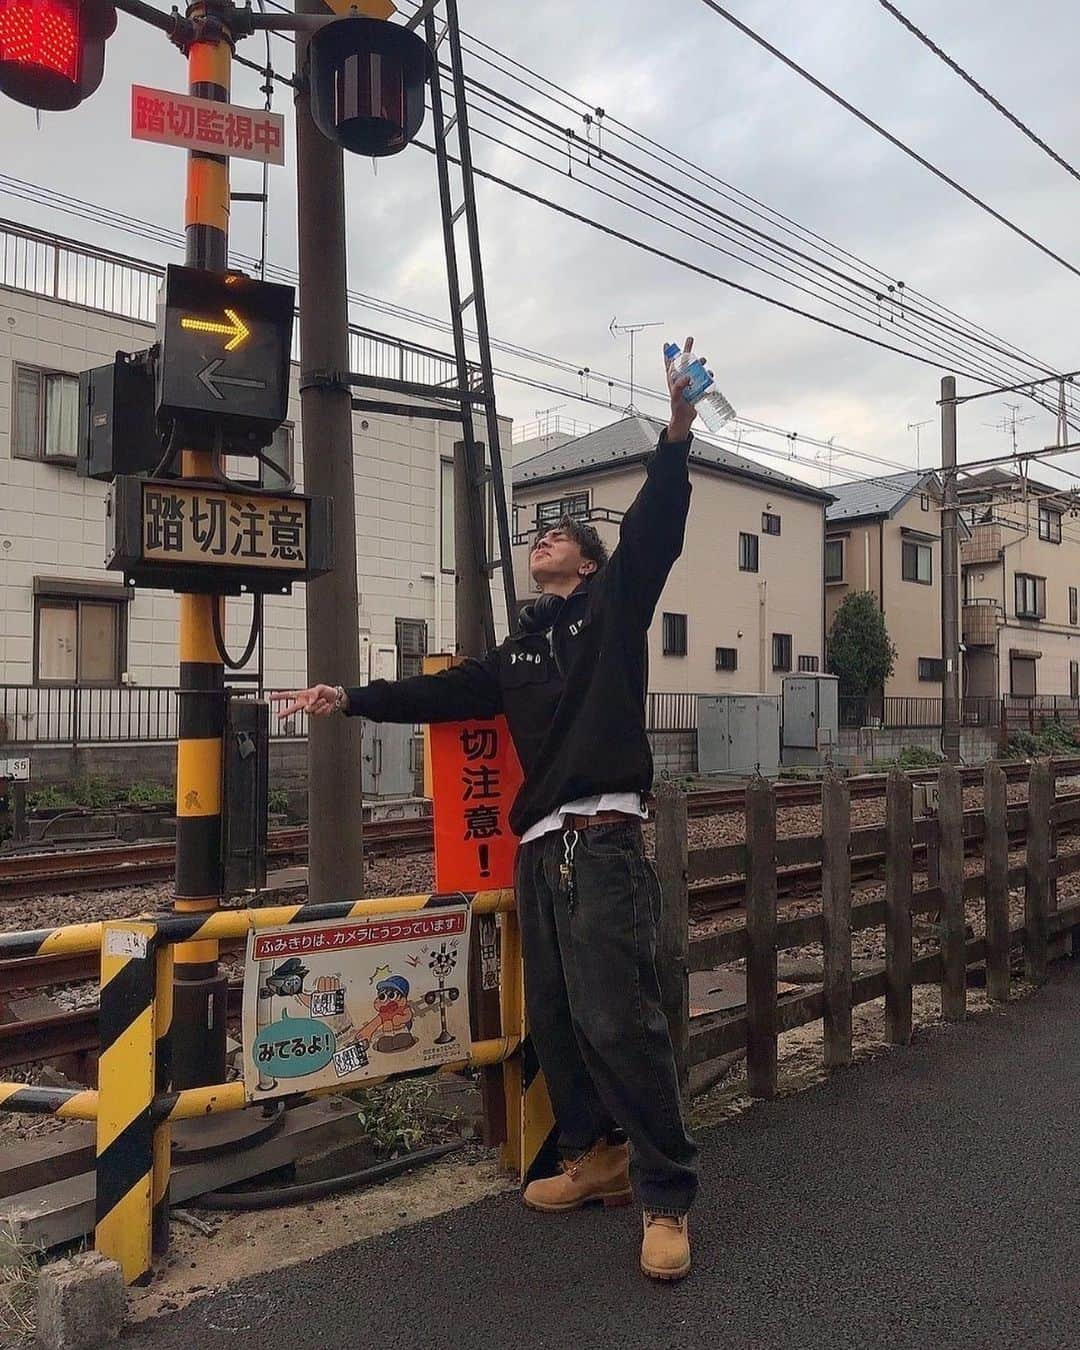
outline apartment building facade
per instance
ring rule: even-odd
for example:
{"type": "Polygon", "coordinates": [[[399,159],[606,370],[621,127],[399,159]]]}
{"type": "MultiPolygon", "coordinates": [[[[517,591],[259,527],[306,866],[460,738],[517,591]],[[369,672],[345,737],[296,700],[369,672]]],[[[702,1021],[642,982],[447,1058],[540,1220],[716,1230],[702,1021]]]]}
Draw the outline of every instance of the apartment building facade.
{"type": "Polygon", "coordinates": [[[967,695],[1024,700],[1054,695],[1080,699],[1080,524],[1073,514],[1077,506],[1069,493],[999,470],[968,474],[960,480],[960,499],[970,535],[961,542],[962,604],[962,638],[964,646],[964,690],[967,695]]]}
{"type": "MultiPolygon", "coordinates": [[[[649,689],[654,694],[778,692],[785,673],[823,669],[823,537],[827,493],[696,438],[689,466],[693,492],[684,550],[666,583],[649,636],[649,689]]],[[[655,447],[662,423],[635,415],[514,464],[514,564],[519,596],[527,598],[533,588],[528,573],[529,544],[537,532],[567,514],[593,522],[610,550],[617,544],[620,520],[644,481],[644,463],[655,447]]]]}
{"type": "MultiPolygon", "coordinates": [[[[0,223],[0,685],[6,688],[6,717],[18,719],[20,739],[34,737],[28,718],[50,718],[72,688],[108,691],[177,685],[178,600],[175,594],[123,587],[121,575],[104,570],[106,485],[76,475],[78,373],[112,361],[116,350],[143,350],[154,341],[153,315],[161,269],[152,264],[9,223],[0,223]],[[10,690],[40,691],[37,697],[10,694],[10,690]]],[[[424,653],[454,650],[453,426],[436,420],[356,413],[353,418],[356,522],[338,517],[337,529],[356,529],[360,615],[341,617],[360,626],[362,654],[357,680],[418,672],[424,653]]],[[[261,655],[266,688],[288,688],[306,683],[304,586],[298,584],[291,595],[266,597],[261,655]]],[[[350,331],[350,365],[357,372],[431,383],[455,381],[452,357],[356,327],[350,331]]],[[[300,430],[298,366],[293,362],[288,417],[270,453],[285,469],[281,479],[262,473],[265,486],[303,485],[305,451],[300,430]]],[[[242,651],[250,626],[250,599],[227,602],[226,646],[242,651]]],[[[502,420],[503,444],[510,445],[510,423],[502,420]]]]}
{"type": "Polygon", "coordinates": [[[882,692],[888,698],[940,698],[943,674],[941,644],[941,485],[935,473],[916,470],[833,485],[829,490],[836,499],[826,509],[825,565],[826,634],[846,594],[868,590],[876,597],[896,652],[894,669],[882,692]]]}

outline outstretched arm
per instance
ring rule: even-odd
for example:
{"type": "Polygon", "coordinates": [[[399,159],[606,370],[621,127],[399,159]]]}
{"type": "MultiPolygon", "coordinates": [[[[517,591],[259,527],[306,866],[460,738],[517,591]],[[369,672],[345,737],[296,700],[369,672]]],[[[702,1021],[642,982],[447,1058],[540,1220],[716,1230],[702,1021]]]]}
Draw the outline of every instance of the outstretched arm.
{"type": "Polygon", "coordinates": [[[318,717],[339,711],[349,716],[363,716],[373,721],[405,723],[431,723],[489,718],[502,711],[502,696],[497,674],[497,655],[493,651],[481,660],[469,660],[433,675],[422,675],[398,681],[377,680],[362,688],[343,689],[319,684],[306,690],[271,696],[272,700],[286,705],[278,714],[282,719],[303,710],[318,717]]]}

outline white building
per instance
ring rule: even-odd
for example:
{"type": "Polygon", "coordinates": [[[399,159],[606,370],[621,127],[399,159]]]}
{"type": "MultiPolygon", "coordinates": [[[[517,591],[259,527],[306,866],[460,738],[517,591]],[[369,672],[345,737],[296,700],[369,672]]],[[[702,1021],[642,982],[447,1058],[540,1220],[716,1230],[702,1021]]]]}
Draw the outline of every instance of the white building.
{"type": "MultiPolygon", "coordinates": [[[[117,350],[145,350],[154,340],[153,320],[160,267],[31,229],[0,222],[0,722],[0,740],[44,740],[48,724],[70,713],[71,689],[79,688],[81,717],[125,707],[152,708],[151,696],[115,691],[176,687],[178,600],[171,594],[142,589],[125,592],[120,575],[104,570],[106,485],[75,474],[78,372],[110,362],[117,350]]],[[[353,424],[360,632],[370,651],[370,673],[393,677],[418,670],[422,653],[453,650],[454,618],[452,468],[453,423],[356,413],[353,424]]],[[[355,372],[430,383],[457,383],[449,356],[366,330],[350,331],[350,365],[355,372]]],[[[286,688],[306,683],[304,586],[287,597],[268,597],[264,609],[264,672],[266,688],[286,688]]],[[[276,441],[302,489],[304,459],[295,361],[287,425],[276,441]]],[[[226,642],[234,653],[242,650],[250,625],[249,599],[228,601],[226,642]]],[[[500,438],[509,450],[512,429],[506,419],[500,438]]]]}

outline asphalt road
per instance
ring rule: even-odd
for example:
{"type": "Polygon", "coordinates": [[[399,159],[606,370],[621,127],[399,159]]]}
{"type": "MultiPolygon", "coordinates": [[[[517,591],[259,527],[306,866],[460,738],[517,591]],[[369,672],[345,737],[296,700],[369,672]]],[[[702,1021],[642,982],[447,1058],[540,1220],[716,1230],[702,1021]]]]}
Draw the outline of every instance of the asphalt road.
{"type": "Polygon", "coordinates": [[[124,1349],[295,1350],[357,1346],[358,1350],[667,1350],[871,1349],[1057,1350],[1080,1342],[1080,1209],[1074,1175],[1080,1080],[1080,967],[1070,966],[1035,997],[965,1024],[922,1033],[915,1045],[838,1074],[820,1088],[758,1108],[702,1137],[703,1191],[692,1220],[696,1265],[692,1278],[672,1288],[645,1281],[637,1271],[638,1213],[633,1209],[544,1216],[530,1214],[505,1195],[216,1294],[125,1338],[124,1349]]]}

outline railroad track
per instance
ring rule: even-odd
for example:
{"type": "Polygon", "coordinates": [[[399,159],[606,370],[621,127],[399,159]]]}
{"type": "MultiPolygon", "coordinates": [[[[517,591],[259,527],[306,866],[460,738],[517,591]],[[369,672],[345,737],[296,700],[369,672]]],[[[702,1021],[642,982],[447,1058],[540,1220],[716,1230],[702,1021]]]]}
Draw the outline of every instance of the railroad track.
{"type": "MultiPolygon", "coordinates": [[[[78,890],[82,892],[167,881],[174,874],[175,844],[169,842],[108,846],[0,858],[0,902],[78,890]]],[[[370,822],[364,826],[365,850],[371,858],[430,851],[432,847],[432,824],[430,816],[410,819],[370,822]]],[[[688,797],[688,814],[694,818],[741,813],[745,804],[743,785],[694,791],[688,797]]],[[[273,830],[268,837],[269,859],[279,865],[307,857],[307,827],[299,826],[273,830]]],[[[784,808],[818,805],[820,798],[820,782],[783,782],[776,784],[777,807],[784,808]]],[[[885,775],[866,775],[849,778],[850,797],[854,800],[884,796],[885,775]]],[[[1007,781],[1023,781],[1028,774],[1027,763],[1004,765],[1007,781]]],[[[982,782],[982,769],[961,769],[962,784],[974,787],[982,782]]],[[[1057,760],[1058,774],[1080,773],[1080,758],[1057,760]]],[[[913,782],[933,781],[934,770],[913,772],[913,782]]]]}
{"type": "MultiPolygon", "coordinates": [[[[171,841],[156,843],[110,846],[0,858],[0,901],[23,899],[78,890],[82,892],[167,881],[174,873],[175,849],[171,841]]],[[[410,819],[369,822],[364,827],[365,852],[372,858],[430,851],[433,845],[431,816],[410,819]]],[[[742,813],[746,788],[739,785],[694,791],[688,797],[688,814],[695,818],[742,813]]],[[[307,858],[307,827],[297,826],[271,831],[268,843],[269,859],[279,866],[307,858]]],[[[778,808],[818,805],[820,801],[820,782],[778,782],[776,792],[778,808]]],[[[886,775],[862,775],[848,779],[851,800],[884,796],[886,775]]],[[[1028,775],[1027,763],[1005,764],[1007,781],[1024,781],[1028,775]]],[[[1055,761],[1059,775],[1080,773],[1080,757],[1055,761]]],[[[981,785],[982,769],[961,769],[963,786],[981,785]]],[[[933,781],[934,769],[910,774],[914,782],[933,781]]]]}
{"type": "MultiPolygon", "coordinates": [[[[166,841],[0,857],[0,901],[20,900],[39,896],[119,888],[168,881],[174,876],[175,848],[173,841],[166,841]]],[[[364,826],[365,855],[372,858],[430,851],[432,847],[432,828],[430,816],[413,819],[370,822],[364,826]]],[[[299,825],[271,831],[268,838],[268,860],[280,866],[307,857],[307,828],[299,825]]]]}

